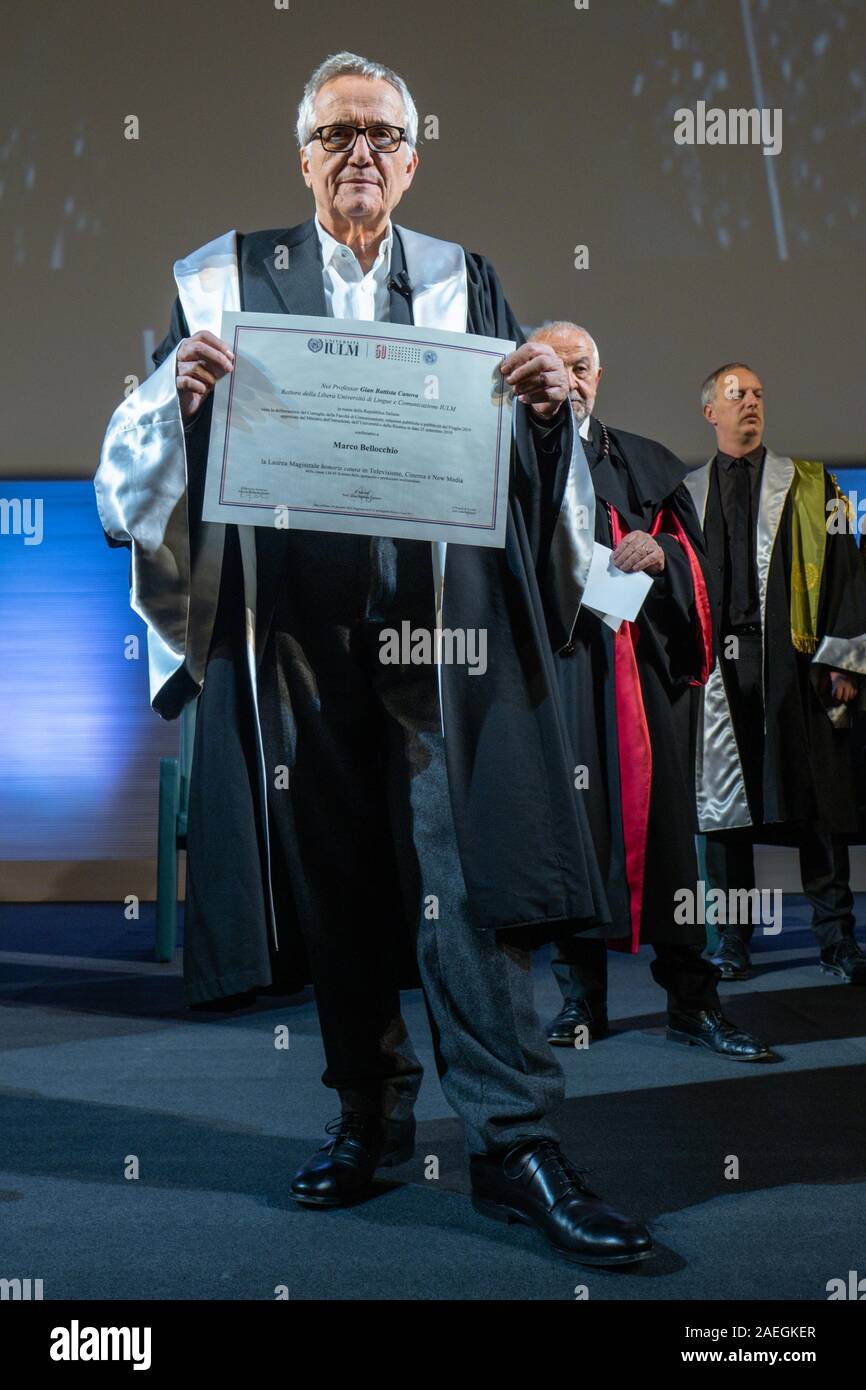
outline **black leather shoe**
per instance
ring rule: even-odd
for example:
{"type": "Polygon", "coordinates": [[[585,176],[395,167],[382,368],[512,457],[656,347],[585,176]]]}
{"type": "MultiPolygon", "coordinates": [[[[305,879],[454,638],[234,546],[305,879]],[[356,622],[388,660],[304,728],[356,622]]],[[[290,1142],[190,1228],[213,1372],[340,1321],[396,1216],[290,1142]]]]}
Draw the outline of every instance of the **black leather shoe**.
{"type": "Polygon", "coordinates": [[[836,976],[844,982],[859,985],[866,985],[866,956],[859,946],[853,935],[846,935],[844,939],[821,952],[821,972],[836,976]]]}
{"type": "Polygon", "coordinates": [[[668,1012],[667,1039],[678,1043],[702,1046],[729,1060],[744,1062],[773,1059],[774,1055],[765,1043],[741,1029],[724,1017],[719,1010],[693,1012],[668,1012]]]}
{"type": "Polygon", "coordinates": [[[297,1171],[291,1183],[291,1193],[300,1203],[323,1207],[338,1207],[347,1205],[369,1192],[376,1168],[394,1166],[411,1158],[414,1152],[415,1119],[397,1124],[354,1112],[348,1112],[326,1125],[326,1132],[334,1136],[297,1171]]]}
{"type": "Polygon", "coordinates": [[[590,1042],[609,1035],[609,1025],[607,1015],[603,1009],[593,1011],[585,1001],[571,1001],[566,1003],[562,1010],[550,1023],[547,1030],[547,1039],[550,1044],[556,1046],[575,1046],[576,1030],[581,1027],[588,1028],[590,1042]]]}
{"type": "Polygon", "coordinates": [[[721,936],[716,952],[709,959],[720,970],[722,980],[747,980],[751,973],[751,963],[747,946],[739,937],[729,934],[721,936]]]}
{"type": "Polygon", "coordinates": [[[583,1174],[565,1157],[555,1141],[547,1138],[523,1141],[503,1154],[472,1154],[470,1164],[473,1208],[482,1215],[508,1223],[516,1220],[541,1232],[555,1251],[569,1261],[590,1265],[618,1265],[643,1260],[653,1251],[649,1232],[639,1223],[612,1210],[583,1184],[583,1174]]]}

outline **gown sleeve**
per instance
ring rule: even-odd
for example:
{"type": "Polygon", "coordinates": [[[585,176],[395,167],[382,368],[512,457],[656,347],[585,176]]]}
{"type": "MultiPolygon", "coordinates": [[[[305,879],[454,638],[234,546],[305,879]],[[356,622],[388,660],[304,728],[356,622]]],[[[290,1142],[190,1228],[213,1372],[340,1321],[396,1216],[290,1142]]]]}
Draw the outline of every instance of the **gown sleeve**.
{"type": "Polygon", "coordinates": [[[687,685],[703,685],[708,678],[714,660],[714,646],[707,578],[708,564],[704,541],[691,495],[682,482],[662,503],[652,524],[652,533],[666,555],[665,571],[653,584],[637,621],[641,636],[641,656],[655,663],[670,690],[687,685]]]}
{"type": "MultiPolygon", "coordinates": [[[[812,664],[813,683],[819,698],[832,722],[840,727],[847,727],[854,706],[837,705],[832,699],[829,688],[828,670],[844,671],[855,678],[866,677],[866,575],[855,537],[848,529],[828,530],[818,616],[818,642],[812,664]]],[[[825,497],[828,504],[837,497],[836,488],[829,474],[825,472],[825,497]]],[[[866,694],[866,680],[860,679],[860,704],[866,694]]]]}
{"type": "MultiPolygon", "coordinates": [[[[519,402],[514,403],[514,441],[511,460],[511,497],[518,510],[537,576],[541,580],[547,570],[550,544],[569,463],[568,436],[565,406],[558,412],[553,424],[543,421],[528,407],[519,402]]],[[[513,341],[520,347],[526,340],[526,336],[505,296],[496,271],[486,257],[468,251],[466,256],[469,300],[469,315],[472,331],[513,341]]]]}
{"type": "Polygon", "coordinates": [[[94,480],[98,516],[108,543],[130,549],[130,604],[147,625],[151,704],[165,718],[175,718],[185,700],[198,691],[201,656],[195,643],[207,629],[207,613],[216,606],[224,531],[220,525],[207,528],[200,521],[209,432],[206,424],[211,406],[202,407],[188,428],[184,426],[175,381],[175,348],[188,333],[181,305],[175,302],[168,332],[153,355],[154,371],[117,407],[107,427],[94,480]]]}
{"type": "MultiPolygon", "coordinates": [[[[814,657],[815,663],[866,676],[866,577],[854,535],[846,529],[828,532],[819,613],[819,644],[814,657]]],[[[826,501],[836,500],[836,490],[830,477],[826,474],[826,501]]]]}
{"type": "Polygon", "coordinates": [[[152,355],[154,367],[158,368],[183,338],[190,336],[188,324],[179,297],[176,297],[172,309],[169,329],[166,335],[154,351],[152,355]]]}

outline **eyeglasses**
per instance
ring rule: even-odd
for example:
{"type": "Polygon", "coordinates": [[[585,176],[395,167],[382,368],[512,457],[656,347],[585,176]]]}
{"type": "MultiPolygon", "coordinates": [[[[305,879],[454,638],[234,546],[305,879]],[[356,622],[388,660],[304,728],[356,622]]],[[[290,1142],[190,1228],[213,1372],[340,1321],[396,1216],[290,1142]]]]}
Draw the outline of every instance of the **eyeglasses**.
{"type": "Polygon", "coordinates": [[[368,127],[359,127],[343,123],[338,123],[317,128],[310,136],[311,140],[320,139],[324,150],[330,152],[350,152],[354,149],[358,136],[363,134],[370,149],[378,153],[394,152],[398,149],[405,136],[405,128],[391,125],[379,124],[368,127]]]}

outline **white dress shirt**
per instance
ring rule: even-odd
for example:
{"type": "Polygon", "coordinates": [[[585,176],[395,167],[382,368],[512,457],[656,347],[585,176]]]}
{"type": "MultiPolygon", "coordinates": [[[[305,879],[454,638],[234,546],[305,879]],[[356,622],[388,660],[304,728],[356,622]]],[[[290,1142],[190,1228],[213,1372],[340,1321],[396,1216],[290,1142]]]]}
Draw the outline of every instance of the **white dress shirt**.
{"type": "Polygon", "coordinates": [[[579,435],[585,440],[589,439],[591,424],[591,415],[587,414],[579,427],[579,435]]]}
{"type": "Polygon", "coordinates": [[[316,215],[315,224],[322,252],[324,293],[328,315],[338,318],[385,321],[390,319],[390,299],[388,287],[393,239],[393,230],[390,224],[387,232],[380,245],[377,257],[371,269],[366,274],[352,250],[332,237],[324,228],[316,215]]]}

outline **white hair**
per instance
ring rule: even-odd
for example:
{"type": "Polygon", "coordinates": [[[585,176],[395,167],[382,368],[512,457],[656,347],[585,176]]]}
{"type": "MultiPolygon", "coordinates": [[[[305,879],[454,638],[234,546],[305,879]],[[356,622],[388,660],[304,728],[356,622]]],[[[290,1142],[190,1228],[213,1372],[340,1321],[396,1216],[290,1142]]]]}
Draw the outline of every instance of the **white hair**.
{"type": "Polygon", "coordinates": [[[553,321],[547,320],[536,330],[534,336],[543,332],[548,334],[577,333],[583,334],[591,343],[593,368],[597,372],[600,368],[600,357],[597,345],[591,334],[583,327],[570,321],[553,321]]]}
{"type": "Polygon", "coordinates": [[[414,149],[417,142],[418,116],[416,107],[405,81],[391,68],[347,51],[342,51],[330,56],[317,67],[308,80],[298,109],[297,128],[298,147],[304,148],[309,144],[311,135],[316,128],[315,105],[319,92],[329,82],[341,76],[351,75],[388,82],[398,93],[403,105],[406,144],[410,151],[414,149]]]}

